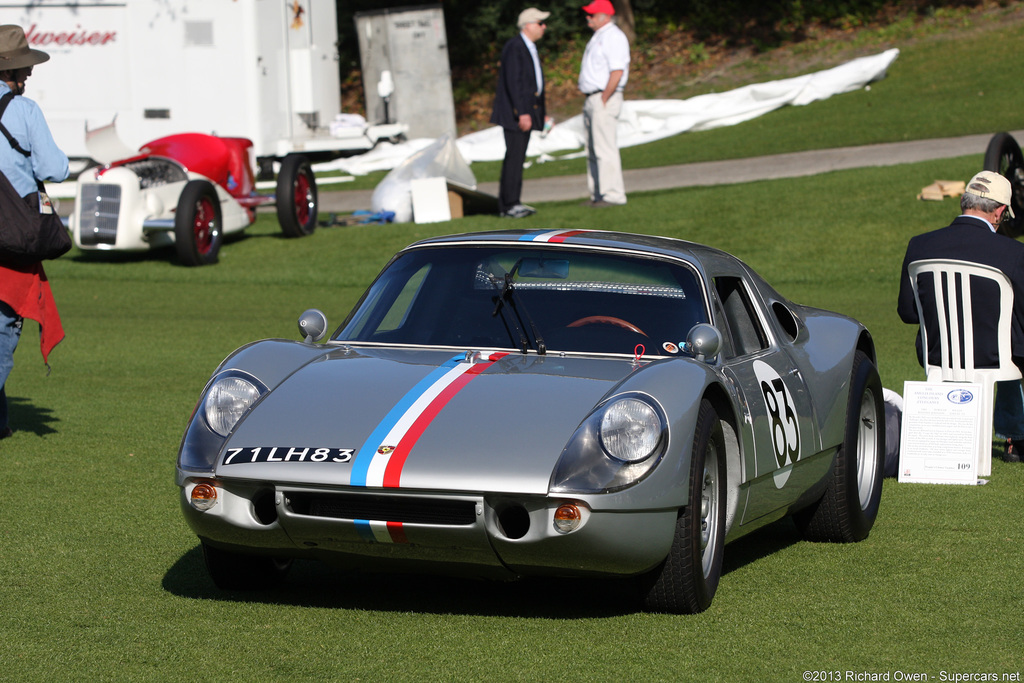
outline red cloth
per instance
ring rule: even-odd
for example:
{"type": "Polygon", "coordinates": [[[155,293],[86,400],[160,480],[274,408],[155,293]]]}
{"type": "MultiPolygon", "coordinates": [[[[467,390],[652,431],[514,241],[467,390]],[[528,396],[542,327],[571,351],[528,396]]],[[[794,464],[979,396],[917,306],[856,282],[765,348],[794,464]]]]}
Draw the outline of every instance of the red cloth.
{"type": "Polygon", "coordinates": [[[40,347],[44,362],[48,362],[48,354],[65,337],[56,304],[41,262],[36,264],[21,266],[8,265],[0,266],[0,300],[8,304],[19,316],[37,321],[40,325],[40,347]]]}

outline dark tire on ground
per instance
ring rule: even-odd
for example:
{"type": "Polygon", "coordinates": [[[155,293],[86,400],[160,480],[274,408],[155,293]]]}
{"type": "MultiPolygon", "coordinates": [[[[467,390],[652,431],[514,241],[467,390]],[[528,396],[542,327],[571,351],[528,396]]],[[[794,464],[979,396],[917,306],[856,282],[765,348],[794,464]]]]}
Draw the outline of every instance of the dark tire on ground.
{"type": "Polygon", "coordinates": [[[219,251],[223,241],[223,229],[219,197],[213,184],[205,180],[192,180],[187,183],[183,189],[177,204],[174,229],[176,250],[180,260],[184,265],[191,266],[209,265],[217,262],[219,251]]]}
{"type": "Polygon", "coordinates": [[[695,431],[689,476],[689,504],[681,510],[677,520],[674,540],[668,556],[659,566],[640,579],[644,608],[650,611],[686,614],[698,613],[709,607],[715,594],[721,574],[725,537],[726,478],[725,465],[725,443],[722,424],[710,402],[702,399],[695,431]]]}
{"type": "Polygon", "coordinates": [[[262,556],[249,555],[231,552],[216,548],[203,541],[202,550],[205,563],[208,572],[217,587],[224,590],[252,590],[274,588],[282,582],[291,566],[291,560],[262,556]]]}
{"type": "Polygon", "coordinates": [[[844,441],[837,451],[830,479],[825,492],[819,501],[793,516],[806,540],[830,542],[857,542],[867,537],[878,514],[884,472],[885,438],[884,406],[881,383],[876,367],[864,352],[857,351],[853,364],[844,441]]]}
{"type": "Polygon", "coordinates": [[[276,185],[276,206],[278,218],[283,233],[288,237],[301,237],[313,233],[316,228],[318,213],[318,191],[315,178],[308,159],[301,155],[287,155],[282,162],[276,185]]]}
{"type": "Polygon", "coordinates": [[[1011,207],[1015,215],[1014,219],[1007,217],[999,229],[1004,233],[1015,238],[1024,235],[1024,157],[1017,142],[1009,133],[1002,132],[996,134],[991,138],[985,153],[984,164],[985,170],[998,172],[1009,180],[1012,192],[1011,207]]]}

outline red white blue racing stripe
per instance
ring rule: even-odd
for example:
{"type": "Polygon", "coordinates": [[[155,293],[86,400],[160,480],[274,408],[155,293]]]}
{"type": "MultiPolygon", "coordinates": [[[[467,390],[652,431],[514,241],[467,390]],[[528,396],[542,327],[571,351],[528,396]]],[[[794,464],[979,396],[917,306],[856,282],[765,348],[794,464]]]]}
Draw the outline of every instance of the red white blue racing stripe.
{"type": "Polygon", "coordinates": [[[523,235],[518,241],[532,241],[557,243],[564,242],[567,238],[590,232],[586,230],[557,230],[553,231],[541,231],[523,235]]]}
{"type": "Polygon", "coordinates": [[[352,486],[383,488],[397,488],[400,484],[402,469],[411,450],[421,435],[450,400],[470,382],[507,353],[497,352],[488,355],[485,360],[474,363],[466,362],[464,353],[453,357],[428,375],[402,397],[372,433],[356,455],[350,480],[352,486]]]}

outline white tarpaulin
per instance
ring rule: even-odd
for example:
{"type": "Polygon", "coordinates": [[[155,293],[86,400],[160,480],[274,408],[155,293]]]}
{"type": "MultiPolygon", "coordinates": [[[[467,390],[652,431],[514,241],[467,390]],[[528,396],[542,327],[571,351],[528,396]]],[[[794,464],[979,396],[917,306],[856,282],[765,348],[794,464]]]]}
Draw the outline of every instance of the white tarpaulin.
{"type": "MultiPolygon", "coordinates": [[[[737,124],[757,117],[786,105],[800,106],[861,88],[884,77],[889,66],[900,53],[897,48],[876,55],[860,58],[830,69],[797,77],[746,86],[722,93],[705,94],[684,100],[625,100],[618,126],[618,140],[620,148],[642,144],[690,131],[699,131],[737,124]]],[[[318,170],[335,169],[362,176],[372,171],[392,169],[403,160],[434,142],[428,139],[417,139],[396,145],[383,142],[367,153],[316,166],[318,170]]],[[[546,155],[580,149],[586,145],[581,114],[554,126],[545,138],[537,130],[532,135],[527,155],[544,159],[546,155]]],[[[504,158],[504,136],[499,126],[461,137],[455,143],[467,162],[500,160],[504,158]]]]}

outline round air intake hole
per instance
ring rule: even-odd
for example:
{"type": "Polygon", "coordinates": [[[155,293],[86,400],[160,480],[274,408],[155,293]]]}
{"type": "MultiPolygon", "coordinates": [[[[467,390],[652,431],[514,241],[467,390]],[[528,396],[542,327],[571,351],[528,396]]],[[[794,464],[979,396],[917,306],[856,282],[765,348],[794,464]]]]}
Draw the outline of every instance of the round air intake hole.
{"type": "Polygon", "coordinates": [[[523,506],[515,505],[511,505],[504,508],[498,512],[498,522],[502,532],[506,537],[512,540],[522,539],[528,532],[530,527],[530,519],[529,514],[523,506]]]}
{"type": "Polygon", "coordinates": [[[269,489],[259,491],[253,496],[252,501],[253,514],[258,522],[265,525],[273,524],[277,520],[278,516],[274,499],[274,491],[269,489]]]}

